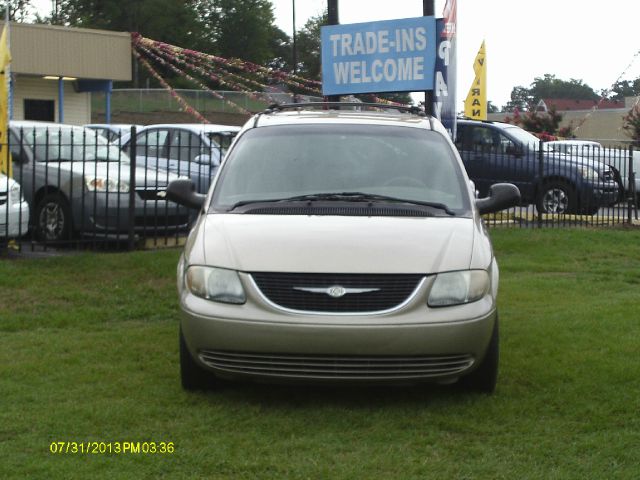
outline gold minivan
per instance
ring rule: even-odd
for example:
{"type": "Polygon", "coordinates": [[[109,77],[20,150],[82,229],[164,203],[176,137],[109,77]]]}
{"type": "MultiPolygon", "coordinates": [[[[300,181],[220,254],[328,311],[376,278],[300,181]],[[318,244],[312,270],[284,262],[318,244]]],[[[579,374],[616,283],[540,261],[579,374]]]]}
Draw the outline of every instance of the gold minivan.
{"type": "Polygon", "coordinates": [[[177,270],[180,307],[180,356],[182,384],[186,390],[217,386],[223,379],[246,379],[260,381],[365,384],[436,382],[449,384],[460,381],[472,390],[491,393],[495,388],[498,369],[498,268],[489,237],[480,215],[518,204],[519,190],[511,184],[494,184],[488,197],[478,200],[454,145],[439,121],[413,110],[370,104],[318,104],[279,105],[250,119],[233,142],[207,195],[198,194],[189,180],[176,180],[168,186],[168,198],[201,211],[189,236],[177,270]]]}

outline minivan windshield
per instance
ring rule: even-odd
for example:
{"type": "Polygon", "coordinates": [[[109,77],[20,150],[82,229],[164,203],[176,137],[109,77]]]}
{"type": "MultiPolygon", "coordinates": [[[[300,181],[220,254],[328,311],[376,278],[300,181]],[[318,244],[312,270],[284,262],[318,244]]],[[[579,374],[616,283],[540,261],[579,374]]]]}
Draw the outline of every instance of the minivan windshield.
{"type": "Polygon", "coordinates": [[[226,160],[215,188],[212,206],[213,211],[230,211],[236,206],[249,203],[304,200],[330,201],[335,200],[359,201],[368,200],[379,202],[399,200],[419,204],[433,204],[445,212],[459,214],[468,213],[470,209],[469,193],[459,164],[451,146],[440,133],[417,128],[380,125],[315,124],[271,126],[249,130],[240,138],[226,160]]]}
{"type": "Polygon", "coordinates": [[[75,161],[129,161],[129,158],[114,145],[110,145],[107,140],[96,131],[79,127],[57,126],[37,126],[35,127],[23,127],[21,134],[24,142],[31,148],[34,153],[36,161],[44,162],[75,161]]]}

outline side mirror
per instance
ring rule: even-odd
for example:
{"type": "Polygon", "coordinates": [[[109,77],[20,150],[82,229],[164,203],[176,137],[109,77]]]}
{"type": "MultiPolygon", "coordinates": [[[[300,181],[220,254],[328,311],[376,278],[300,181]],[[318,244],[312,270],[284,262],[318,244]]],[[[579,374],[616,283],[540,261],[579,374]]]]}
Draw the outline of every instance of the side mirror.
{"type": "Polygon", "coordinates": [[[206,196],[195,191],[195,185],[191,179],[179,179],[170,182],[166,191],[166,198],[170,201],[174,202],[189,208],[200,209],[203,207],[206,196]]]}
{"type": "Polygon", "coordinates": [[[477,199],[476,204],[480,214],[494,213],[520,204],[521,198],[520,191],[515,185],[507,183],[499,183],[492,185],[489,189],[489,196],[485,198],[477,199]]]}

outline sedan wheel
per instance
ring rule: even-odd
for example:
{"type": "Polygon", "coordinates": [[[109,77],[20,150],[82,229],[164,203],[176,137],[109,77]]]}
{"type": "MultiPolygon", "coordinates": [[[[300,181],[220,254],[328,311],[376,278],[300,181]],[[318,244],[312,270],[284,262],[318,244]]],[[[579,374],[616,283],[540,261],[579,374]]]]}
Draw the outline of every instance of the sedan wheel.
{"type": "Polygon", "coordinates": [[[65,199],[59,195],[53,194],[49,194],[44,197],[38,205],[36,213],[37,227],[37,235],[39,240],[44,241],[55,242],[68,239],[71,228],[71,221],[70,210],[65,199]]]}

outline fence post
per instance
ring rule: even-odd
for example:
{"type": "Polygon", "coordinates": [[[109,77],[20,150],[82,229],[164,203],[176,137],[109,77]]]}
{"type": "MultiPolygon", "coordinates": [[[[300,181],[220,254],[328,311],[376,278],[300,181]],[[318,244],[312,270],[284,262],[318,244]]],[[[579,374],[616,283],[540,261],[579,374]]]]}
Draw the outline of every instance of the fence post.
{"type": "MultiPolygon", "coordinates": [[[[543,141],[539,139],[538,149],[538,182],[537,195],[541,195],[543,192],[543,176],[544,164],[543,145],[543,141]]],[[[542,211],[537,209],[537,198],[533,200],[536,206],[537,216],[537,224],[538,228],[542,228],[542,211]]]]}
{"type": "Polygon", "coordinates": [[[130,159],[129,199],[128,206],[128,250],[131,251],[135,249],[135,210],[136,188],[136,180],[135,176],[136,172],[137,154],[136,126],[131,127],[130,147],[129,151],[130,159]]]}

